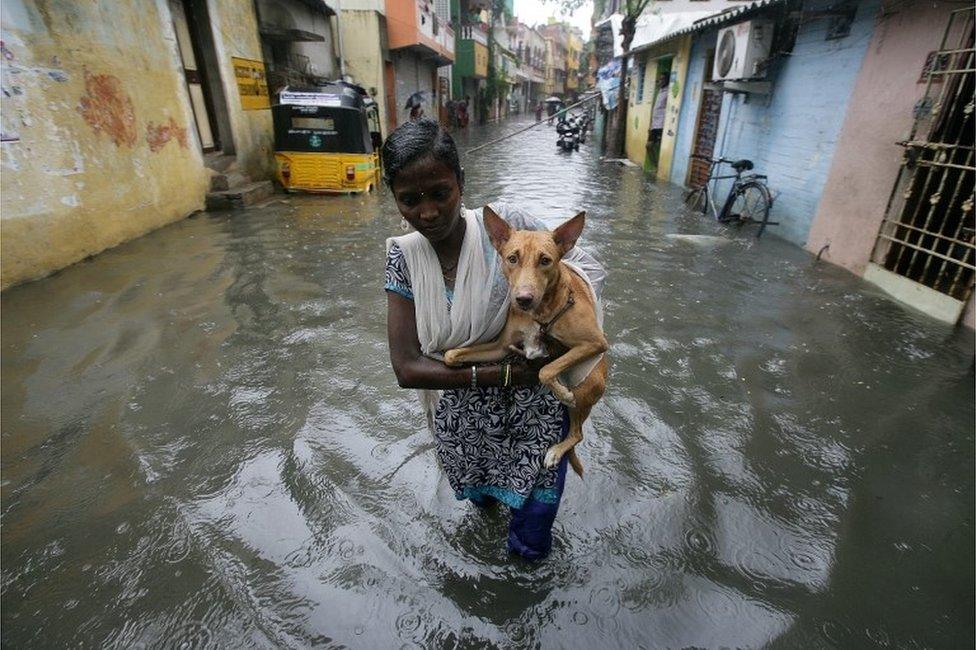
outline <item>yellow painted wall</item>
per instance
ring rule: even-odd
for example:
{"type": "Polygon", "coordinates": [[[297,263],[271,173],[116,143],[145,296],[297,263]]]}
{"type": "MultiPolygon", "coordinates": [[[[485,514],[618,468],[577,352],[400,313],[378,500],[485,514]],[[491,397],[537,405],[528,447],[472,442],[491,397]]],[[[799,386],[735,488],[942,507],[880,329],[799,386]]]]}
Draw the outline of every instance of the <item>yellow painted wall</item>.
{"type": "Polygon", "coordinates": [[[661,149],[658,161],[657,179],[668,181],[673,156],[683,87],[686,80],[691,41],[689,37],[682,37],[635,55],[630,62],[637,75],[641,61],[646,61],[642,102],[637,101],[637,80],[635,75],[631,84],[628,105],[625,151],[628,159],[639,165],[644,165],[655,91],[659,58],[672,56],[670,96],[668,100],[661,149]]]}
{"type": "Polygon", "coordinates": [[[230,116],[236,154],[239,167],[253,179],[270,179],[274,173],[273,144],[273,123],[270,109],[243,111],[231,57],[238,57],[259,60],[263,58],[257,23],[253,8],[253,0],[210,0],[208,7],[215,45],[221,68],[221,76],[230,116]]]}
{"type": "Polygon", "coordinates": [[[356,83],[364,87],[378,105],[383,136],[385,139],[388,124],[385,88],[384,83],[384,64],[380,40],[380,30],[385,28],[385,24],[381,24],[381,16],[378,12],[370,10],[342,10],[339,22],[342,33],[345,64],[347,73],[353,76],[356,83]]]}
{"type": "Polygon", "coordinates": [[[660,153],[658,158],[657,179],[663,182],[669,182],[674,152],[684,86],[687,78],[688,64],[690,59],[691,37],[686,36],[677,40],[675,56],[672,62],[670,87],[660,153]]]}
{"type": "Polygon", "coordinates": [[[654,82],[656,67],[656,63],[648,53],[641,53],[630,58],[628,74],[631,78],[628,100],[625,151],[627,158],[639,165],[644,165],[646,146],[654,96],[654,82]],[[641,101],[637,100],[637,91],[639,83],[637,76],[640,72],[642,60],[647,63],[644,71],[643,94],[641,101]]]}
{"type": "MultiPolygon", "coordinates": [[[[3,0],[2,117],[3,142],[0,147],[0,289],[42,276],[203,209],[210,174],[204,167],[166,0],[3,0]]],[[[230,57],[262,58],[252,0],[210,0],[208,7],[239,167],[254,179],[271,178],[273,133],[270,110],[243,111],[230,57]]]]}
{"type": "Polygon", "coordinates": [[[163,35],[164,20],[154,2],[106,0],[79,3],[68,0],[4,0],[3,17],[4,48],[2,105],[4,141],[0,146],[2,197],[0,213],[0,282],[3,288],[41,276],[202,209],[208,181],[194,133],[185,87],[177,65],[174,43],[163,35]]]}

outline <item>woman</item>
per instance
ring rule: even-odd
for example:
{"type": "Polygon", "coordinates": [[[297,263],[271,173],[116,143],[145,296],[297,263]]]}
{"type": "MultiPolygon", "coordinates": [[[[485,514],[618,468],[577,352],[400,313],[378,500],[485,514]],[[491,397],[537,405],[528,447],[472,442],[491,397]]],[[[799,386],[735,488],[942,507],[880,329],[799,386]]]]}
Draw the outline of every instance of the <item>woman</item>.
{"type": "MultiPolygon", "coordinates": [[[[447,349],[493,340],[502,329],[507,313],[508,287],[498,267],[497,256],[485,233],[480,210],[464,210],[462,199],[464,177],[453,138],[432,119],[403,124],[390,135],[383,147],[384,174],[404,221],[416,231],[389,239],[385,283],[388,299],[388,336],[392,366],[401,387],[421,389],[421,402],[436,444],[438,459],[458,499],[468,499],[483,508],[498,500],[511,508],[508,549],[528,559],[542,558],[551,550],[551,530],[563,490],[566,471],[566,458],[552,471],[542,467],[545,451],[567,434],[568,410],[538,383],[537,368],[516,362],[457,369],[448,367],[440,360],[447,349]]],[[[576,248],[565,258],[580,264],[599,293],[604,272],[592,258],[576,248]]],[[[495,210],[517,229],[538,229],[544,226],[516,208],[499,204],[495,210]]]]}

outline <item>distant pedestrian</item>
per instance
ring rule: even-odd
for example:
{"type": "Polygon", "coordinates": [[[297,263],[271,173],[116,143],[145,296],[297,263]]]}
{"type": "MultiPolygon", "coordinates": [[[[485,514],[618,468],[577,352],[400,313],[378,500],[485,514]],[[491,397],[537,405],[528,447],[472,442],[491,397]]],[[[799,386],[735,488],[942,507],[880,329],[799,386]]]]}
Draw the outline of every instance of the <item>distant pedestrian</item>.
{"type": "Polygon", "coordinates": [[[447,113],[448,123],[451,128],[458,126],[457,113],[457,106],[458,102],[454,100],[448,100],[445,105],[445,109],[447,113]]]}
{"type": "Polygon", "coordinates": [[[466,128],[469,121],[469,116],[468,112],[469,108],[470,96],[465,96],[465,98],[457,103],[457,123],[460,128],[466,128]]]}
{"type": "Polygon", "coordinates": [[[540,99],[535,107],[535,116],[536,122],[541,122],[542,118],[542,114],[544,109],[544,104],[540,99]]]}

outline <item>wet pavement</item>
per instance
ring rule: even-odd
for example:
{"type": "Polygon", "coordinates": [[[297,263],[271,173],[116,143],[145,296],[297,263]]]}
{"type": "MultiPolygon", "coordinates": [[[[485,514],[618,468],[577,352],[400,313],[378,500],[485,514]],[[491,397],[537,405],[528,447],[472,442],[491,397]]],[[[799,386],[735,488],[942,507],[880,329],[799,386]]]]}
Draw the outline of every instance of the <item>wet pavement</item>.
{"type": "MultiPolygon", "coordinates": [[[[588,423],[580,453],[588,472],[585,482],[570,475],[549,560],[533,565],[506,555],[506,516],[455,501],[440,474],[412,392],[398,389],[388,364],[382,279],[385,237],[399,232],[396,212],[386,190],[364,197],[282,197],[249,212],[192,217],[2,296],[2,643],[10,647],[543,647],[971,647],[974,634],[974,391],[972,338],[889,301],[870,286],[774,237],[754,238],[683,212],[678,188],[653,184],[638,170],[600,161],[589,143],[570,155],[556,152],[554,131],[544,127],[466,157],[468,207],[493,199],[513,200],[553,224],[583,208],[590,214],[583,241],[608,267],[606,328],[613,347],[608,392],[588,423]]],[[[471,147],[517,123],[463,133],[460,146],[471,147]]]]}

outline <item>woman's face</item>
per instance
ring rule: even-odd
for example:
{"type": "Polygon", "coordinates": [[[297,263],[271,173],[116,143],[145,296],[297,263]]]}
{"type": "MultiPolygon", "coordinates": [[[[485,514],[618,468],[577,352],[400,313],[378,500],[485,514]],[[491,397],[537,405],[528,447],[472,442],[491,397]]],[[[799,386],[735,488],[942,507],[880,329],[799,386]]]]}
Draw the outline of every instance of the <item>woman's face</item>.
{"type": "Polygon", "coordinates": [[[455,174],[451,168],[430,156],[427,156],[407,166],[397,174],[393,187],[393,192],[399,211],[405,220],[432,243],[440,241],[448,237],[457,225],[460,218],[461,189],[455,174]]]}

